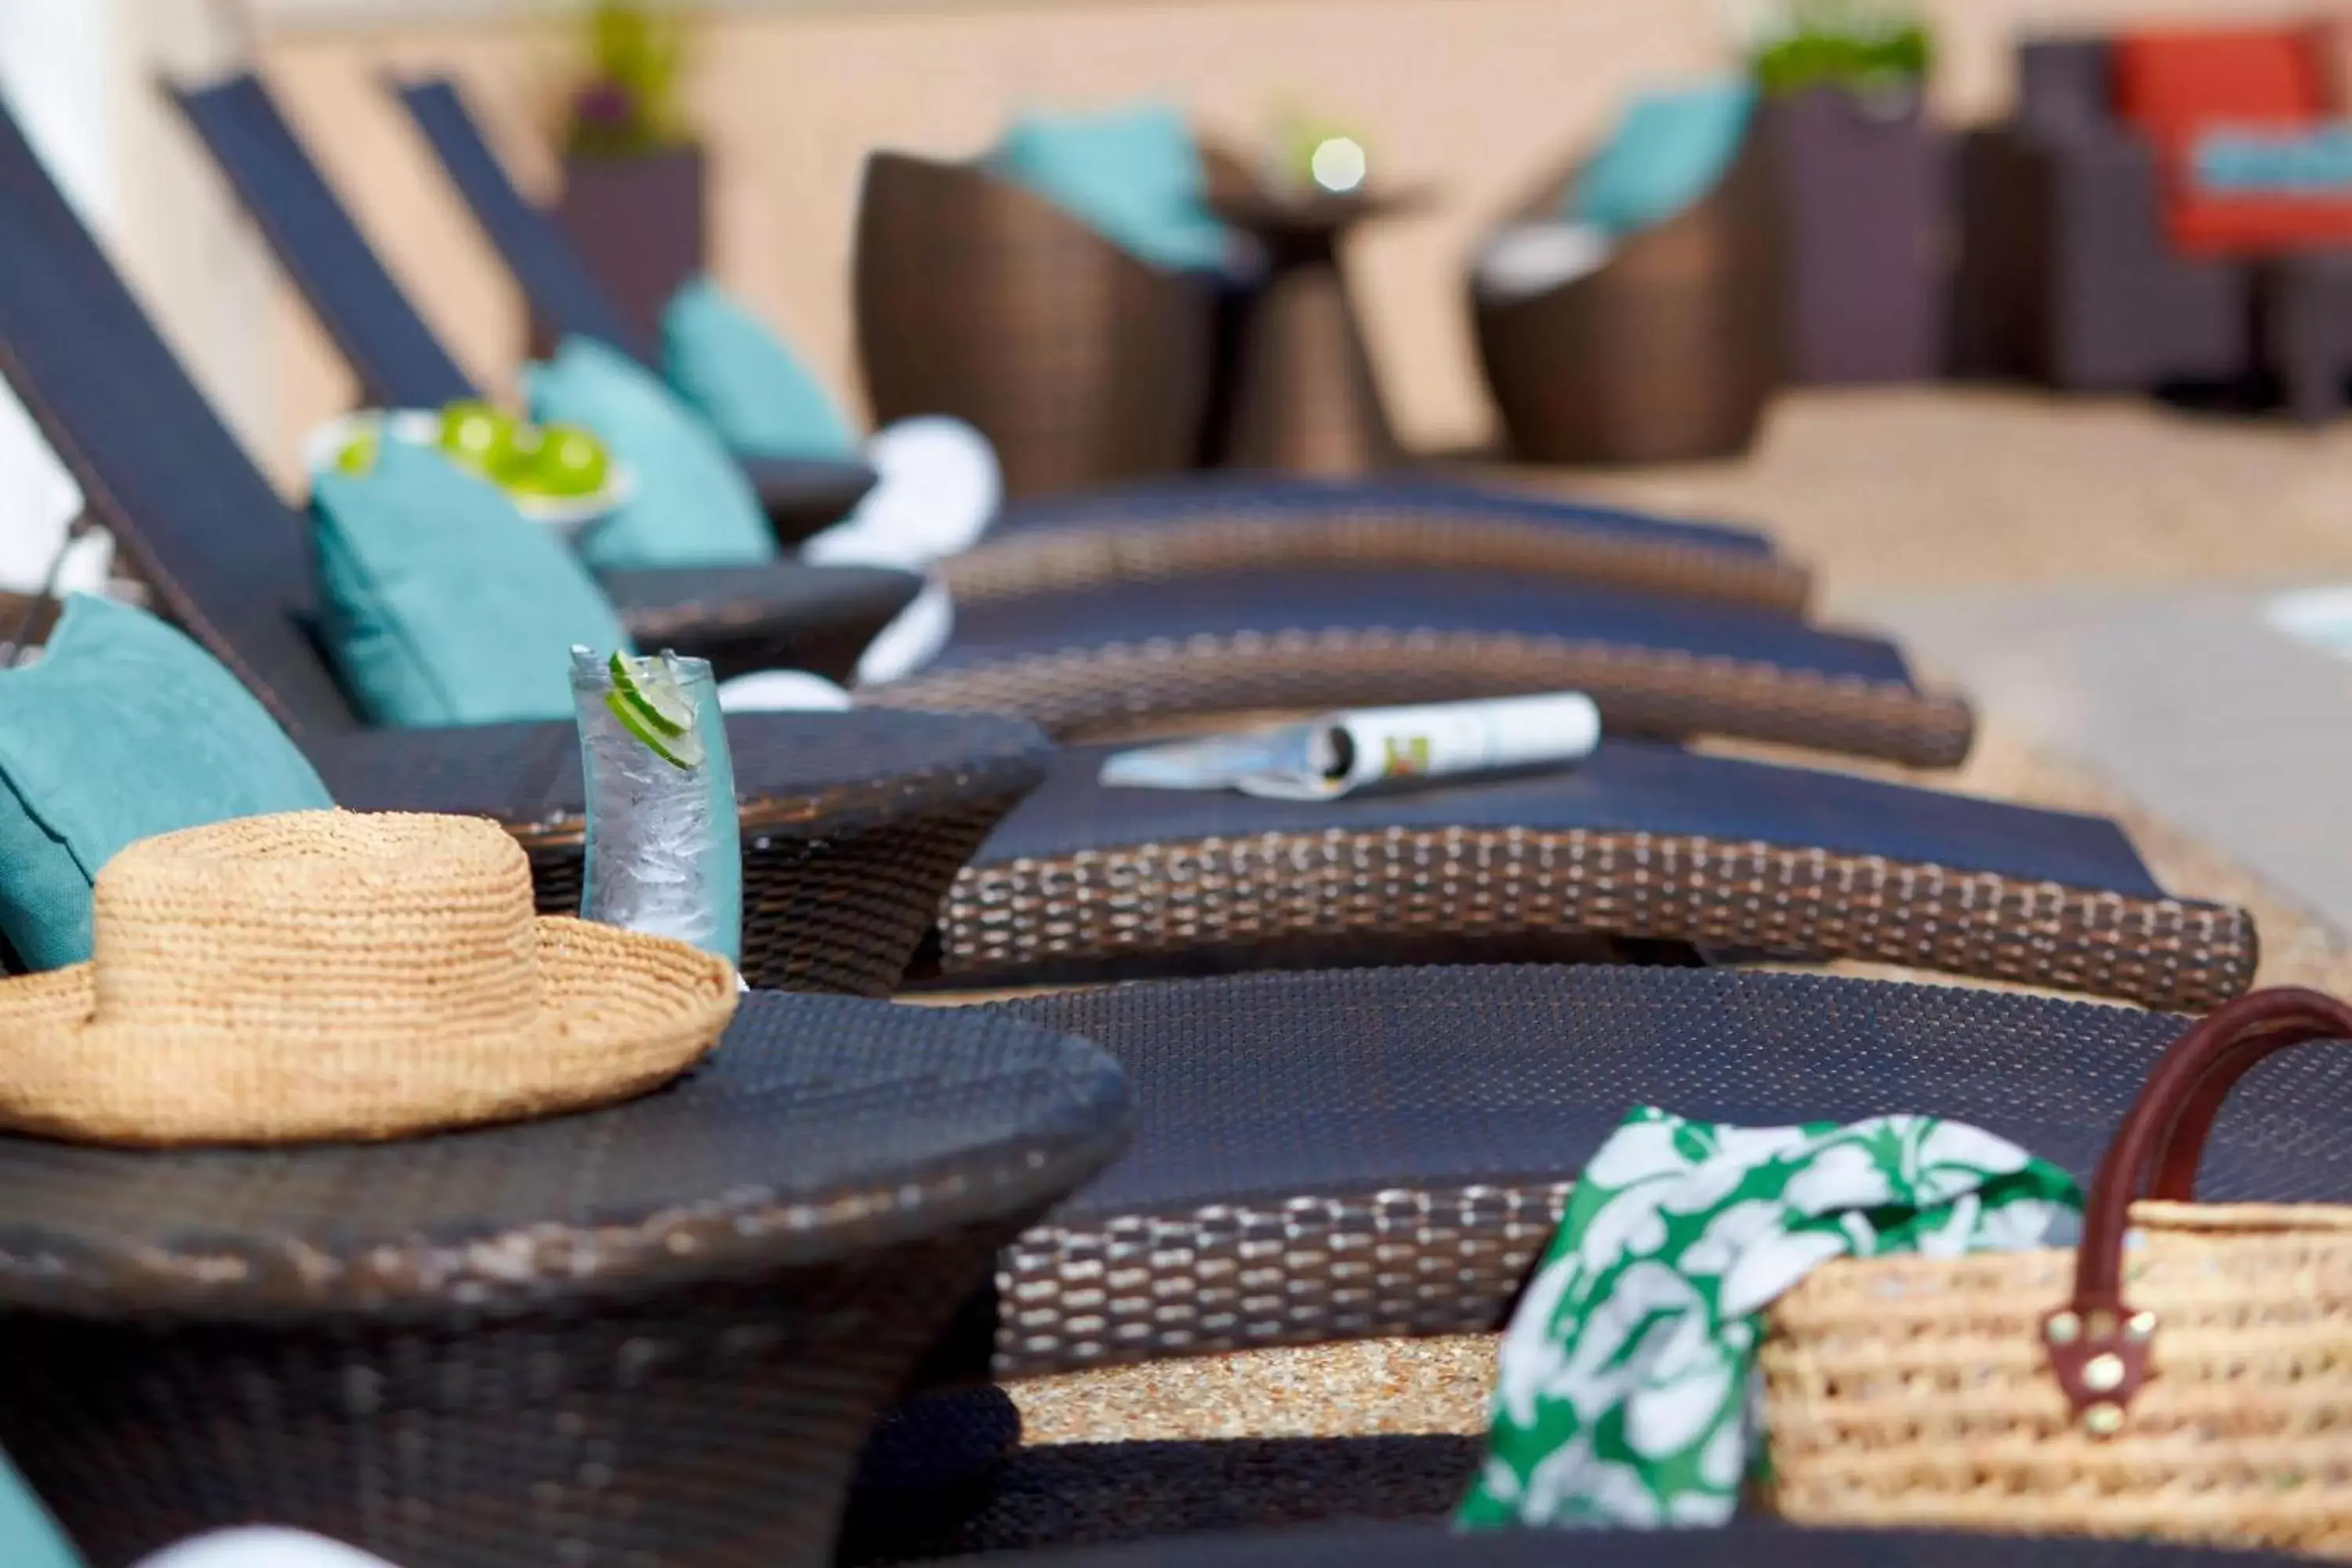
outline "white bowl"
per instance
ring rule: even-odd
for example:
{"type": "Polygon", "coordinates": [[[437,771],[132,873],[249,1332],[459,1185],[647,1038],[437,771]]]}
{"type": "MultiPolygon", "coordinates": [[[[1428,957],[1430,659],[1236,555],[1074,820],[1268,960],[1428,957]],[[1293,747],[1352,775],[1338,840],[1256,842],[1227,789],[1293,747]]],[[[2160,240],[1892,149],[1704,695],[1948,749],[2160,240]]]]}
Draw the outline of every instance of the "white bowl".
{"type": "MultiPolygon", "coordinates": [[[[316,474],[331,470],[343,449],[354,440],[371,434],[428,448],[438,445],[440,414],[419,410],[362,410],[333,418],[311,431],[302,444],[305,470],[316,474]]],[[[557,531],[568,542],[574,542],[591,527],[629,501],[635,490],[634,473],[617,460],[611,463],[604,489],[587,496],[558,498],[520,496],[502,489],[523,517],[557,531]]]]}

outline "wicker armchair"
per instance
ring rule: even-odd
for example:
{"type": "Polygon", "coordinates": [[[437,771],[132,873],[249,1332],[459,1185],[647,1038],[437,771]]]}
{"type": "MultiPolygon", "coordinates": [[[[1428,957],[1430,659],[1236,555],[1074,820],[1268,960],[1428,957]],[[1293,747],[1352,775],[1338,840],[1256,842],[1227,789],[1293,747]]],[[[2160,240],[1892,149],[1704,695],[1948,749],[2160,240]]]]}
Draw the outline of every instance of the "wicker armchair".
{"type": "MultiPolygon", "coordinates": [[[[1709,195],[1672,218],[1625,239],[1600,268],[1537,294],[1504,299],[1473,285],[1471,305],[1479,353],[1513,453],[1538,462],[1643,463],[1729,456],[1746,449],[1783,374],[1784,311],[1779,226],[1771,173],[1754,137],[1709,195]]],[[[1519,221],[1551,216],[1582,166],[1579,165],[1512,216],[1519,221]]]]}
{"type": "Polygon", "coordinates": [[[1193,467],[1202,450],[1213,366],[1218,289],[1213,281],[1160,270],[1134,258],[1040,196],[979,167],[880,152],[868,159],[861,196],[855,274],[858,346],[877,423],[925,414],[951,414],[984,431],[1000,454],[1008,496],[1015,499],[1175,473],[1193,467]]]}

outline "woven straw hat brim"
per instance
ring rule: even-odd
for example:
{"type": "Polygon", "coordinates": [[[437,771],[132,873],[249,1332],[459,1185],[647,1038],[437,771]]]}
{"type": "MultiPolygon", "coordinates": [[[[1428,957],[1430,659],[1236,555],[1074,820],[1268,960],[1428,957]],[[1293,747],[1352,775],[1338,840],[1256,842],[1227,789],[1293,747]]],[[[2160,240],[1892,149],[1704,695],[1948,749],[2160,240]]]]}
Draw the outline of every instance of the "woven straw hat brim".
{"type": "Polygon", "coordinates": [[[0,984],[0,1129],[78,1141],[141,1146],[382,1139],[584,1110],[641,1094],[673,1078],[710,1051],[732,1017],[738,995],[733,968],[724,960],[678,942],[562,917],[536,919],[542,1001],[534,1026],[521,1034],[417,1026],[361,1050],[345,1044],[308,1055],[283,1035],[244,1038],[226,1031],[95,1022],[93,966],[87,963],[0,984]]]}

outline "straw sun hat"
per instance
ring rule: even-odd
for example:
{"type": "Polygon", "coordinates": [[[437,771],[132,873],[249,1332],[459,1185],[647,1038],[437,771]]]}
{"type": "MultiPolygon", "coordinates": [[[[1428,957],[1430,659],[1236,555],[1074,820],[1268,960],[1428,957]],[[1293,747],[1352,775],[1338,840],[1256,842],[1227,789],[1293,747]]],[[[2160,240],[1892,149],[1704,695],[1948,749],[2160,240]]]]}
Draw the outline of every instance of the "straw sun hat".
{"type": "Polygon", "coordinates": [[[527,858],[511,836],[486,819],[320,810],[243,819],[143,839],[120,852],[95,878],[91,962],[35,977],[0,981],[0,1127],[86,1142],[142,1145],[381,1138],[588,1108],[642,1092],[675,1076],[710,1049],[734,1012],[737,985],[728,963],[679,943],[564,918],[535,916],[527,858]]]}

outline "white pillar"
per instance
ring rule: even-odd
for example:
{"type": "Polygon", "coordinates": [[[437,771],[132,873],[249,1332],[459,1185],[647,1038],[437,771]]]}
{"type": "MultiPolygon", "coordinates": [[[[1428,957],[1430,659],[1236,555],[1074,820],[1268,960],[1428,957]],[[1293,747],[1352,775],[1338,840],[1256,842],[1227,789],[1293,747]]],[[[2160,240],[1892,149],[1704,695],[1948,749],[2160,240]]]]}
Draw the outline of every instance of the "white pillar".
{"type": "MultiPolygon", "coordinates": [[[[0,93],[54,175],[88,222],[101,232],[110,226],[116,197],[108,57],[110,0],[0,0],[0,93]]],[[[55,458],[15,396],[0,384],[0,589],[37,587],[42,583],[81,503],[79,490],[55,458]]],[[[104,551],[77,552],[66,585],[95,590],[105,579],[104,551]]]]}

